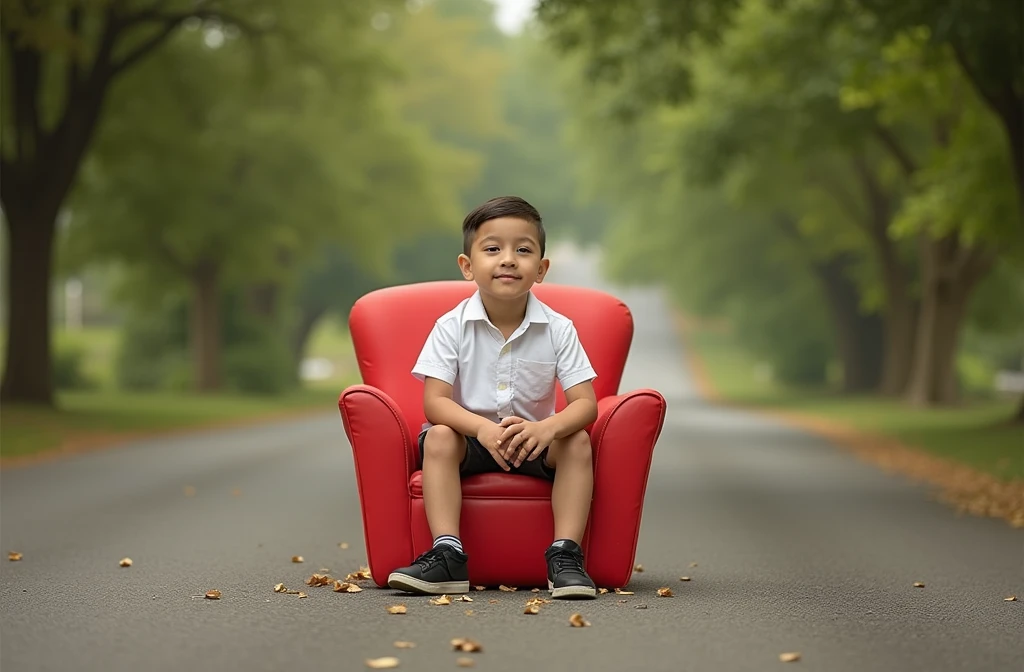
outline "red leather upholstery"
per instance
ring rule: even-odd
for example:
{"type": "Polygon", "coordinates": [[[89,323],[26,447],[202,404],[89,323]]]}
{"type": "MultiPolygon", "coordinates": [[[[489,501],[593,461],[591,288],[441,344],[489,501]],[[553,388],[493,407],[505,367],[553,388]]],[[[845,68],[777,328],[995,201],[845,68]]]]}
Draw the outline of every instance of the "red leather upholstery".
{"type": "MultiPolygon", "coordinates": [[[[338,399],[343,423],[353,451],[369,567],[376,583],[383,587],[393,569],[406,565],[433,544],[423,505],[416,438],[424,421],[422,406],[423,385],[410,374],[417,356],[436,319],[476,291],[472,282],[444,281],[392,287],[372,292],[357,300],[350,314],[349,324],[363,383],[347,388],[338,399]]],[[[578,287],[542,284],[532,290],[541,301],[572,319],[598,377],[594,383],[599,402],[599,419],[588,429],[594,450],[595,485],[590,519],[583,543],[588,571],[600,587],[625,587],[632,571],[644,497],[653,450],[664,422],[665,400],[657,391],[646,389],[617,395],[633,332],[632,318],[624,303],[605,293],[578,287]]],[[[475,585],[547,586],[543,552],[554,538],[550,502],[551,484],[543,480],[494,472],[464,479],[460,535],[469,558],[470,582],[475,585]]],[[[557,410],[565,407],[564,395],[559,388],[557,410]]]]}

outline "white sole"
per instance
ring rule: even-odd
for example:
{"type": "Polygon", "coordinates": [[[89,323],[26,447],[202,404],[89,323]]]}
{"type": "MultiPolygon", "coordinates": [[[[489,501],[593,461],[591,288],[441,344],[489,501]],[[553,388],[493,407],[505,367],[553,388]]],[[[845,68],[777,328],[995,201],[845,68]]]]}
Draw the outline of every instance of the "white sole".
{"type": "Polygon", "coordinates": [[[549,579],[548,586],[552,598],[559,599],[587,599],[596,597],[596,589],[588,586],[571,586],[554,588],[553,584],[549,579]]]}
{"type": "Polygon", "coordinates": [[[431,583],[397,572],[389,575],[388,584],[390,588],[416,593],[436,595],[447,594],[461,594],[469,592],[469,581],[459,581],[431,583]]]}

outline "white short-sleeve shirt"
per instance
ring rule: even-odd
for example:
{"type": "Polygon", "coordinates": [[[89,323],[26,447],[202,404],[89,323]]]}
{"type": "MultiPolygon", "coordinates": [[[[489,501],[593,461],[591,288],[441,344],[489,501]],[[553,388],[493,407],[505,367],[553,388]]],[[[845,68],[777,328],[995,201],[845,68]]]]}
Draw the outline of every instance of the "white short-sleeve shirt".
{"type": "Polygon", "coordinates": [[[528,296],[525,319],[507,340],[488,318],[480,296],[478,291],[437,320],[412,371],[420,381],[429,376],[453,385],[453,400],[469,411],[497,422],[507,416],[516,416],[537,422],[554,414],[556,378],[564,390],[597,377],[584,350],[572,321],[541,302],[531,292],[528,296]]]}

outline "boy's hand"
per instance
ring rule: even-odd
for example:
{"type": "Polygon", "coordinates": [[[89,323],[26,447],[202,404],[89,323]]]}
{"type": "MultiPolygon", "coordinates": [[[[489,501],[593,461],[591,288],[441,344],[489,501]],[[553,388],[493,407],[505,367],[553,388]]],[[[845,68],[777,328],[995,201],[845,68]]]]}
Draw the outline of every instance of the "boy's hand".
{"type": "Polygon", "coordinates": [[[476,437],[478,442],[488,451],[503,470],[509,471],[510,467],[504,458],[501,448],[503,444],[502,435],[505,430],[502,426],[496,423],[488,421],[478,429],[476,437]]]}
{"type": "Polygon", "coordinates": [[[502,448],[502,456],[517,468],[525,461],[531,461],[537,458],[555,439],[554,429],[542,422],[527,421],[520,417],[510,416],[501,421],[500,426],[505,428],[500,437],[500,444],[502,448]]]}

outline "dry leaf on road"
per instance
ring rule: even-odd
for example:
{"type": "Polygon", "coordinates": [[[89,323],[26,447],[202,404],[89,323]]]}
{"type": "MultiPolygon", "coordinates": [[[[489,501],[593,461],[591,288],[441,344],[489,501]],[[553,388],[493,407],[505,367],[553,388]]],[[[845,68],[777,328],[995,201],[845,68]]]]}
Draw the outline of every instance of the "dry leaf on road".
{"type": "Polygon", "coordinates": [[[644,568],[642,564],[636,564],[634,568],[635,573],[636,572],[643,572],[644,568]]]}
{"type": "Polygon", "coordinates": [[[472,609],[468,609],[463,613],[467,616],[472,616],[474,615],[474,611],[472,609]]]}
{"type": "Polygon", "coordinates": [[[691,577],[687,576],[683,576],[678,580],[685,582],[691,581],[691,577]]]}
{"type": "Polygon", "coordinates": [[[122,567],[131,567],[133,563],[134,562],[130,559],[132,558],[124,557],[126,558],[122,558],[119,562],[119,566],[122,567]]]}
{"type": "Polygon", "coordinates": [[[925,584],[921,582],[915,582],[913,585],[913,587],[918,588],[924,588],[925,586],[925,584]]]}
{"type": "Polygon", "coordinates": [[[609,592],[607,588],[599,588],[598,590],[598,594],[601,595],[606,594],[609,592]]]}
{"type": "Polygon", "coordinates": [[[429,600],[430,603],[436,606],[443,606],[451,604],[452,600],[448,595],[443,595],[429,600]]]}
{"type": "Polygon", "coordinates": [[[465,652],[482,652],[482,645],[474,640],[467,638],[453,638],[450,643],[454,650],[465,652]]]}
{"type": "Polygon", "coordinates": [[[295,555],[297,556],[292,556],[291,561],[291,562],[296,563],[303,563],[305,559],[301,556],[295,555]]]}
{"type": "Polygon", "coordinates": [[[617,594],[622,595],[633,595],[634,593],[635,592],[622,590],[621,588],[616,588],[614,592],[617,594]]]}
{"type": "Polygon", "coordinates": [[[495,604],[499,603],[499,600],[495,598],[491,598],[493,599],[489,599],[488,602],[490,604],[495,604]]]}
{"type": "Polygon", "coordinates": [[[499,585],[499,590],[503,592],[514,592],[518,590],[518,587],[511,587],[504,585],[499,585]]]}
{"type": "Polygon", "coordinates": [[[344,580],[349,581],[369,580],[372,578],[368,567],[360,567],[359,570],[349,573],[344,580]]]}
{"type": "Polygon", "coordinates": [[[396,605],[392,606],[388,606],[386,609],[389,614],[399,615],[407,613],[407,607],[404,605],[396,605]]]}
{"type": "Polygon", "coordinates": [[[362,588],[355,584],[347,582],[343,582],[335,580],[333,586],[334,592],[341,592],[352,593],[361,592],[362,588]]]}
{"type": "Polygon", "coordinates": [[[551,600],[549,599],[537,597],[538,598],[531,598],[526,602],[526,606],[536,605],[539,606],[551,603],[551,600]]]}
{"type": "Polygon", "coordinates": [[[196,488],[192,486],[184,486],[183,492],[186,497],[190,497],[196,495],[196,488]]]}
{"type": "Polygon", "coordinates": [[[469,602],[473,602],[473,599],[463,594],[454,599],[456,601],[469,602]]]}
{"type": "Polygon", "coordinates": [[[204,596],[207,599],[216,600],[220,599],[222,595],[221,590],[213,589],[206,592],[204,596]]]}
{"type": "Polygon", "coordinates": [[[647,609],[649,605],[642,603],[637,605],[633,608],[638,609],[647,609]]]}
{"type": "Polygon", "coordinates": [[[531,605],[528,604],[525,608],[524,613],[530,615],[534,615],[538,614],[540,610],[539,606],[535,604],[531,605]]]}
{"type": "Polygon", "coordinates": [[[540,589],[535,587],[530,591],[534,593],[539,593],[540,591],[540,589]]]}
{"type": "Polygon", "coordinates": [[[286,592],[287,589],[283,583],[279,583],[274,586],[273,590],[277,593],[281,593],[286,592]]]}
{"type": "Polygon", "coordinates": [[[365,663],[368,668],[375,669],[388,669],[398,667],[400,662],[398,658],[394,657],[381,657],[383,658],[370,659],[366,659],[365,663]]]}
{"type": "Polygon", "coordinates": [[[698,563],[696,562],[691,562],[689,565],[689,567],[694,568],[698,566],[698,563]]]}
{"type": "Polygon", "coordinates": [[[308,596],[305,592],[299,591],[297,594],[297,595],[299,599],[308,598],[308,596]]]}
{"type": "Polygon", "coordinates": [[[396,641],[392,644],[397,648],[404,649],[415,648],[416,644],[414,642],[404,641],[396,641]]]}
{"type": "Polygon", "coordinates": [[[1018,601],[1018,598],[1014,595],[1004,598],[1004,601],[1012,602],[1013,601],[1018,601]]]}
{"type": "Polygon", "coordinates": [[[242,492],[240,488],[233,488],[231,492],[232,496],[239,496],[243,493],[242,492]]]}
{"type": "Polygon", "coordinates": [[[334,580],[329,575],[321,574],[313,574],[305,581],[306,585],[313,587],[333,585],[334,580]]]}
{"type": "Polygon", "coordinates": [[[798,652],[787,652],[779,655],[780,662],[798,662],[801,658],[801,654],[798,652]]]}
{"type": "Polygon", "coordinates": [[[344,550],[348,549],[349,545],[347,542],[340,542],[338,545],[340,549],[344,550]]]}
{"type": "Polygon", "coordinates": [[[591,625],[591,623],[585,619],[582,615],[578,613],[573,613],[569,618],[569,622],[572,627],[587,627],[591,625]]]}
{"type": "Polygon", "coordinates": [[[475,661],[471,658],[465,657],[461,657],[456,659],[457,666],[462,667],[472,667],[475,665],[475,661]]]}
{"type": "Polygon", "coordinates": [[[8,554],[8,561],[18,561],[22,560],[23,555],[19,552],[11,551],[8,554]]]}
{"type": "Polygon", "coordinates": [[[656,590],[659,597],[670,597],[668,598],[674,597],[674,595],[669,587],[662,587],[656,590]]]}

